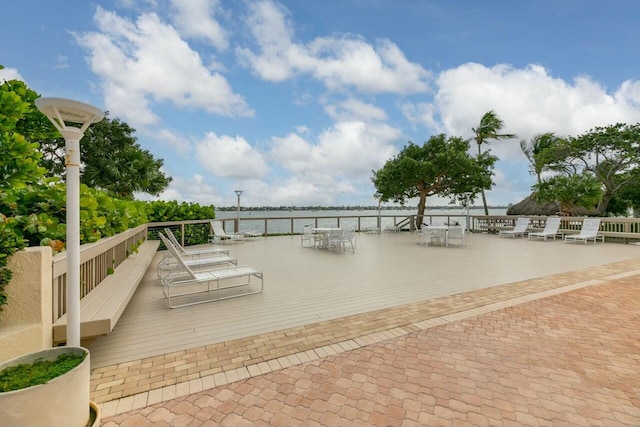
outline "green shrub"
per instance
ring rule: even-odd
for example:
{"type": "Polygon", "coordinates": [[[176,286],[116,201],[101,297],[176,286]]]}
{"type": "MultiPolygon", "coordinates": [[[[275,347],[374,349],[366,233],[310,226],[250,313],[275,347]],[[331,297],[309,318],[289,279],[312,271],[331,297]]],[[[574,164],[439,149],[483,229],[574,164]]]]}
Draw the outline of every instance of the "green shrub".
{"type": "Polygon", "coordinates": [[[6,392],[18,390],[45,383],[65,373],[70,371],[80,364],[85,358],[87,354],[74,354],[64,353],[59,355],[55,361],[44,361],[39,359],[31,364],[22,364],[8,367],[0,371],[0,392],[6,392]]]}

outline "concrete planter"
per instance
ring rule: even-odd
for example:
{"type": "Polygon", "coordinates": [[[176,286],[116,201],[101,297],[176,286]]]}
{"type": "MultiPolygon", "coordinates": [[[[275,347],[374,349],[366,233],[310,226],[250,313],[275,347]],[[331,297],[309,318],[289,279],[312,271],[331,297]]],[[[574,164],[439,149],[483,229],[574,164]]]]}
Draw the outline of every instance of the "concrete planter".
{"type": "Polygon", "coordinates": [[[54,426],[83,427],[87,426],[90,419],[90,398],[89,394],[90,368],[89,351],[81,347],[57,347],[23,355],[0,364],[0,371],[8,367],[21,364],[30,364],[38,359],[47,360],[56,360],[59,355],[64,353],[87,354],[82,363],[73,369],[47,383],[9,392],[0,393],[0,426],[54,426]]]}

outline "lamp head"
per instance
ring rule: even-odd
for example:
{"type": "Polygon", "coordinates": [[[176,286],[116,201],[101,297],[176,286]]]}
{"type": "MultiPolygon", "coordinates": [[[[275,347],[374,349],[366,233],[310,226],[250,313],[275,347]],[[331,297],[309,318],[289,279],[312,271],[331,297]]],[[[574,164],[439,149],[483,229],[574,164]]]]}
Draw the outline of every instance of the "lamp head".
{"type": "Polygon", "coordinates": [[[67,128],[65,122],[75,123],[80,124],[80,131],[84,132],[90,125],[103,119],[105,115],[103,111],[91,105],[77,101],[60,98],[37,98],[35,103],[39,110],[48,117],[57,129],[61,132],[67,128]]]}

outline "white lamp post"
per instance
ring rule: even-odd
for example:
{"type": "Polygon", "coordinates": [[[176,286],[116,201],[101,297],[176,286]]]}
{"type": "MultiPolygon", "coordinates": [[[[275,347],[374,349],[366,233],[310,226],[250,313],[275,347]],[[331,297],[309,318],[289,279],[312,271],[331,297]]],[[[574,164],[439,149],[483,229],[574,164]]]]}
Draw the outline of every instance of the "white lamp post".
{"type": "Polygon", "coordinates": [[[240,197],[243,192],[243,190],[234,190],[234,191],[237,196],[237,219],[234,232],[235,230],[236,234],[239,230],[240,212],[240,197]]]}
{"type": "Polygon", "coordinates": [[[467,193],[464,193],[465,198],[466,212],[466,231],[469,232],[470,230],[470,220],[469,209],[470,199],[473,195],[473,193],[469,192],[465,192],[467,193]]]}
{"type": "Polygon", "coordinates": [[[80,235],[79,194],[80,182],[79,178],[80,158],[80,140],[83,136],[86,129],[93,123],[102,120],[105,114],[102,110],[88,104],[60,98],[40,98],[35,100],[36,105],[41,112],[45,114],[65,139],[66,187],[66,237],[67,271],[66,291],[67,303],[67,346],[80,346],[80,235]],[[80,127],[69,126],[64,122],[80,124],[80,127]]]}

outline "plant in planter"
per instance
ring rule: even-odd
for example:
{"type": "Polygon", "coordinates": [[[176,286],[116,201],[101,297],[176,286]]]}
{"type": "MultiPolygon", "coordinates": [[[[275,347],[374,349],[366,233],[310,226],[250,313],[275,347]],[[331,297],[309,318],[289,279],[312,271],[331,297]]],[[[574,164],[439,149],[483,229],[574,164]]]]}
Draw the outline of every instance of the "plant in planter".
{"type": "Polygon", "coordinates": [[[90,359],[88,350],[81,347],[56,347],[26,354],[0,364],[0,426],[75,426],[82,427],[95,424],[97,416],[97,408],[94,404],[94,420],[92,424],[89,393],[90,359]]]}

